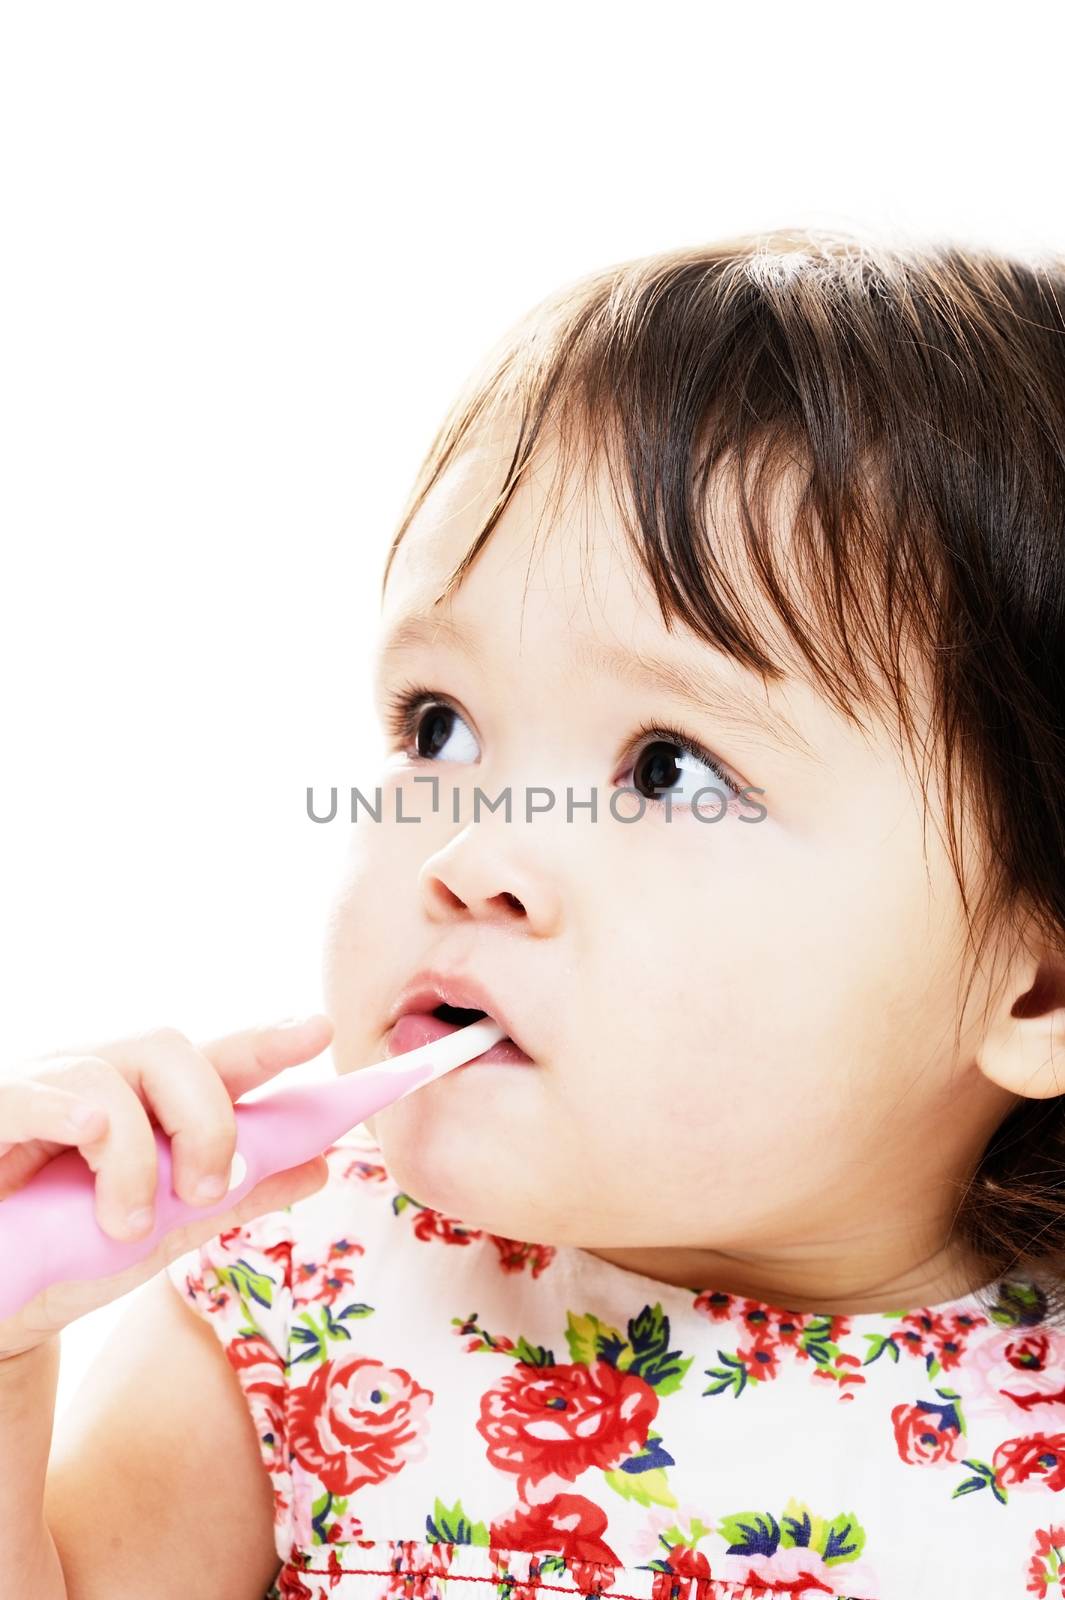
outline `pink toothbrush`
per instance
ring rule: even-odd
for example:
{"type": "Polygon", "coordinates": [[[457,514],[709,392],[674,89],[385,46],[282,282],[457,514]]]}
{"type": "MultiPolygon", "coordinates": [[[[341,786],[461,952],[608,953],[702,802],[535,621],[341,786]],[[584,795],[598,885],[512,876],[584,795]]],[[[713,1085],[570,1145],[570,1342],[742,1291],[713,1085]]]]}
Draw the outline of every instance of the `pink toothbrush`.
{"type": "Polygon", "coordinates": [[[12,1316],[50,1284],[110,1277],[152,1253],[160,1239],[181,1224],[228,1212],[265,1177],[313,1159],[365,1118],[482,1053],[506,1036],[503,1029],[487,1016],[416,1049],[328,1081],[291,1087],[249,1103],[234,1102],[237,1133],[229,1191],[215,1206],[190,1206],[173,1193],[170,1140],[160,1128],[153,1128],[159,1158],[154,1227],[149,1235],[125,1243],[101,1231],[95,1217],[95,1175],[75,1148],[55,1157],[22,1188],[0,1202],[0,1321],[12,1316]]]}

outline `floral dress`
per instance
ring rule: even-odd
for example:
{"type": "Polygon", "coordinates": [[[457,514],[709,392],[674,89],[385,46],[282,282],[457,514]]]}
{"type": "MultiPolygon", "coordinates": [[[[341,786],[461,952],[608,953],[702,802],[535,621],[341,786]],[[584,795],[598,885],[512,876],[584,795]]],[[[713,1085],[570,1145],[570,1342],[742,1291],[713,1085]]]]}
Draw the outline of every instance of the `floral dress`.
{"type": "Polygon", "coordinates": [[[330,1181],[314,1195],[218,1235],[165,1269],[220,1340],[250,1409],[273,1494],[277,1574],[265,1600],[540,1600],[575,1593],[643,1600],[1009,1600],[1065,1594],[1065,1334],[1045,1323],[1043,1294],[1030,1280],[996,1282],[990,1315],[970,1296],[935,1306],[849,1315],[789,1312],[739,1295],[669,1286],[584,1252],[495,1236],[427,1208],[396,1186],[369,1131],[361,1126],[326,1151],[330,1181]]]}

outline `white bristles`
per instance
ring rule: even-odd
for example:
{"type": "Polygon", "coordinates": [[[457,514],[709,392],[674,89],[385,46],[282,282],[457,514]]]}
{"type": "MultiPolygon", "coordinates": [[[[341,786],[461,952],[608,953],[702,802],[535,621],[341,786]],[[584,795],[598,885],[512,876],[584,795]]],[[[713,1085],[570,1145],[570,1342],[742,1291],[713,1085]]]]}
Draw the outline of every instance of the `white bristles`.
{"type": "Polygon", "coordinates": [[[407,1065],[424,1062],[432,1063],[434,1078],[476,1057],[506,1037],[505,1030],[490,1018],[485,1016],[447,1035],[407,1052],[389,1057],[382,1065],[394,1066],[399,1063],[407,1065]]]}

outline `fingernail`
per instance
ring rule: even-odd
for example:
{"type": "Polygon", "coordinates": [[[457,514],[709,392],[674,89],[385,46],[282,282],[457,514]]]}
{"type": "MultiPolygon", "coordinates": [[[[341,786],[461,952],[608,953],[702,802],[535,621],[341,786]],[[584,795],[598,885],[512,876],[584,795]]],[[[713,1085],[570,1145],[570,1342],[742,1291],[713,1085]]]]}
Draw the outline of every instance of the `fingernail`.
{"type": "Polygon", "coordinates": [[[215,1175],[202,1180],[194,1189],[194,1199],[196,1203],[207,1203],[217,1200],[226,1192],[228,1185],[226,1177],[215,1175]]]}
{"type": "Polygon", "coordinates": [[[126,1221],[127,1232],[141,1233],[151,1223],[153,1216],[153,1208],[144,1208],[128,1214],[126,1221]]]}
{"type": "Polygon", "coordinates": [[[299,1017],[286,1017],[273,1024],[276,1029],[287,1031],[294,1031],[304,1028],[321,1017],[319,1012],[299,1017]]]}

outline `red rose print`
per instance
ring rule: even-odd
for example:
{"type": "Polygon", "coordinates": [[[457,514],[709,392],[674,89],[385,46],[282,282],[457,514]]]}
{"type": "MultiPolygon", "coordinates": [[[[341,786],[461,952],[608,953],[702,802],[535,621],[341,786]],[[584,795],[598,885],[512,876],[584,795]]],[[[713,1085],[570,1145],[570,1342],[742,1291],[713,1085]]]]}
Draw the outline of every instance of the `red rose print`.
{"type": "Polygon", "coordinates": [[[303,1581],[295,1567],[290,1563],[286,1562],[282,1567],[278,1575],[278,1591],[283,1600],[315,1600],[312,1592],[303,1581]]]}
{"type": "Polygon", "coordinates": [[[291,1240],[282,1239],[267,1243],[251,1238],[248,1224],[238,1224],[218,1234],[218,1244],[223,1255],[231,1262],[239,1263],[242,1259],[241,1251],[251,1242],[259,1254],[269,1258],[273,1265],[270,1275],[276,1287],[291,1288],[291,1240]]]}
{"type": "Polygon", "coordinates": [[[246,1336],[238,1336],[229,1342],[226,1352],[231,1365],[239,1372],[243,1372],[242,1385],[246,1388],[284,1389],[284,1364],[281,1357],[265,1337],[259,1334],[246,1336]]]}
{"type": "Polygon", "coordinates": [[[417,1541],[391,1541],[389,1561],[391,1572],[384,1596],[395,1596],[399,1600],[433,1600],[443,1592],[439,1581],[448,1575],[454,1555],[454,1546],[447,1543],[433,1545],[427,1549],[417,1541]]]}
{"type": "Polygon", "coordinates": [[[347,1494],[368,1483],[378,1483],[399,1472],[408,1461],[422,1460],[426,1452],[427,1412],[434,1394],[417,1383],[405,1370],[390,1368],[373,1359],[346,1355],[326,1362],[314,1371],[307,1383],[290,1391],[290,1445],[293,1457],[319,1478],[323,1486],[335,1494],[347,1494]]]}
{"type": "Polygon", "coordinates": [[[388,1180],[388,1174],[385,1165],[361,1158],[355,1158],[341,1172],[342,1181],[354,1177],[368,1183],[382,1183],[388,1180]]]}
{"type": "Polygon", "coordinates": [[[1050,1338],[1045,1331],[1026,1330],[1018,1336],[1008,1340],[1005,1347],[1005,1357],[1010,1366],[1020,1371],[1041,1371],[1045,1369],[1051,1345],[1050,1338]]]}
{"type": "Polygon", "coordinates": [[[702,1313],[714,1324],[738,1320],[753,1337],[773,1338],[780,1345],[797,1346],[804,1329],[813,1319],[812,1314],[794,1313],[744,1298],[734,1297],[721,1290],[701,1290],[692,1301],[693,1309],[702,1313]]]}
{"type": "Polygon", "coordinates": [[[649,1427],[658,1410],[658,1397],[644,1379],[600,1359],[590,1364],[577,1363],[540,1367],[519,1362],[500,1384],[482,1397],[478,1429],[488,1444],[487,1458],[496,1466],[533,1482],[551,1473],[570,1481],[590,1467],[611,1470],[645,1446],[649,1427]]]}
{"type": "Polygon", "coordinates": [[[502,1236],[488,1235],[499,1253],[501,1269],[506,1272],[522,1272],[527,1264],[531,1266],[531,1275],[535,1280],[550,1263],[556,1253],[555,1246],[513,1240],[502,1236]]]}
{"type": "Polygon", "coordinates": [[[293,1301],[300,1304],[327,1304],[334,1307],[338,1300],[346,1297],[345,1291],[353,1287],[355,1279],[351,1268],[337,1264],[344,1256],[364,1253],[363,1246],[341,1241],[331,1246],[325,1259],[314,1261],[296,1263],[293,1269],[293,1301]]]}
{"type": "Polygon", "coordinates": [[[891,1337],[898,1349],[924,1361],[930,1355],[938,1355],[938,1350],[949,1334],[949,1325],[940,1314],[932,1315],[925,1311],[914,1311],[902,1318],[898,1326],[892,1330],[891,1337]]]}
{"type": "Polygon", "coordinates": [[[1038,1596],[1043,1600],[1049,1595],[1051,1581],[1057,1586],[1056,1577],[1062,1565],[1062,1558],[1065,1554],[1065,1526],[1052,1524],[1047,1528],[1037,1530],[1034,1552],[1028,1570],[1028,1582],[1026,1592],[1038,1596]]]}
{"type": "Polygon", "coordinates": [[[1047,1434],[1041,1432],[1003,1442],[995,1451],[992,1461],[998,1483],[1006,1488],[1024,1485],[1058,1491],[1065,1487],[1065,1433],[1047,1434]]]}
{"type": "Polygon", "coordinates": [[[459,1221],[426,1207],[420,1210],[414,1224],[415,1237],[425,1241],[439,1239],[448,1244],[464,1246],[481,1237],[480,1230],[470,1228],[459,1221]]]}
{"type": "Polygon", "coordinates": [[[937,1419],[943,1408],[904,1404],[893,1407],[891,1414],[900,1458],[910,1464],[928,1464],[940,1461],[958,1460],[957,1447],[960,1434],[956,1426],[941,1426],[937,1419]]]}
{"type": "Polygon", "coordinates": [[[1055,1405],[1065,1402],[1065,1373],[1062,1368],[1059,1344],[1052,1345],[1046,1332],[1028,1331],[1005,1342],[1002,1352],[1002,1360],[1009,1373],[1002,1381],[1001,1392],[1022,1410],[1030,1410],[1041,1405],[1055,1405]]]}
{"type": "Polygon", "coordinates": [[[286,1389],[283,1363],[277,1352],[262,1335],[240,1336],[229,1341],[225,1347],[227,1359],[239,1378],[260,1439],[265,1442],[272,1439],[278,1461],[286,1457],[284,1408],[286,1389]]]}
{"type": "Polygon", "coordinates": [[[668,1558],[670,1572],[657,1572],[652,1581],[651,1600],[670,1600],[674,1594],[686,1596],[688,1600],[702,1600],[707,1593],[712,1575],[708,1559],[704,1553],[682,1544],[671,1547],[668,1558]]]}
{"type": "Polygon", "coordinates": [[[580,1495],[560,1494],[545,1502],[531,1506],[523,1503],[514,1508],[505,1520],[491,1523],[491,1545],[509,1549],[562,1554],[569,1566],[571,1562],[606,1564],[610,1570],[609,1581],[613,1581],[615,1568],[621,1564],[619,1558],[603,1538],[607,1528],[607,1516],[599,1506],[580,1495]]]}

